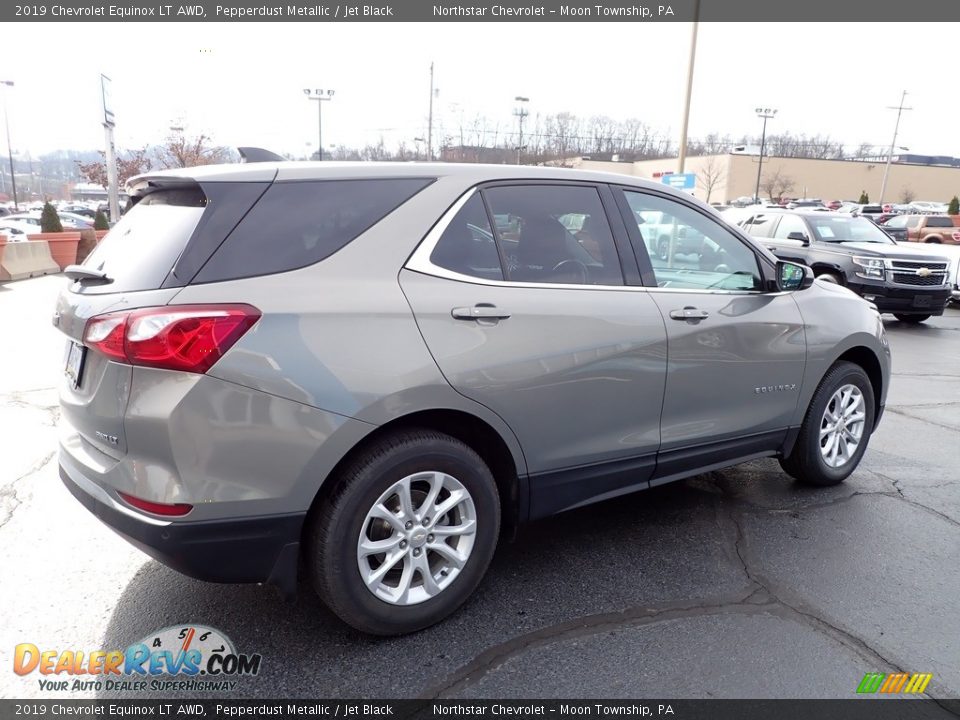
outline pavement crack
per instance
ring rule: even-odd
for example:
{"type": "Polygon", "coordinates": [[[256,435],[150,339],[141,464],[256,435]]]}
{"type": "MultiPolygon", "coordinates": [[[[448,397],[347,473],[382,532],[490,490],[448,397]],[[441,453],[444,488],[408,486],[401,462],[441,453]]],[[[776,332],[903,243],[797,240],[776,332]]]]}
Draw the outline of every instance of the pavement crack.
{"type": "Polygon", "coordinates": [[[955,432],[960,430],[960,427],[943,423],[917,416],[917,415],[901,411],[894,408],[888,407],[887,411],[891,413],[937,427],[955,432]]]}
{"type": "Polygon", "coordinates": [[[51,451],[33,465],[23,474],[16,478],[6,486],[0,488],[0,530],[12,519],[15,511],[23,502],[17,492],[16,485],[23,480],[39,471],[49,463],[56,456],[56,451],[51,451]]]}
{"type": "Polygon", "coordinates": [[[760,602],[756,597],[762,589],[754,588],[747,594],[739,597],[694,604],[669,603],[651,607],[633,607],[618,611],[582,617],[520,635],[484,651],[438,684],[423,691],[417,699],[430,700],[458,696],[461,692],[510,660],[532,649],[579,637],[596,635],[603,632],[664,622],[669,620],[730,613],[751,613],[762,612],[774,606],[772,601],[760,602]]]}

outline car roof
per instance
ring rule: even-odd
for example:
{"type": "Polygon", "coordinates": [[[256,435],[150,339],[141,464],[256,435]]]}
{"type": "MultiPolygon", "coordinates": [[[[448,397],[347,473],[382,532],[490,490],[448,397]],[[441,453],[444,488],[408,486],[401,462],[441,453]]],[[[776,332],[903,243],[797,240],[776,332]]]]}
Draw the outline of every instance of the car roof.
{"type": "Polygon", "coordinates": [[[231,181],[264,182],[288,180],[388,178],[461,177],[473,183],[502,180],[566,180],[611,183],[652,189],[681,198],[692,199],[699,204],[709,207],[689,194],[660,183],[629,175],[555,167],[459,163],[346,162],[287,161],[213,165],[151,172],[131,178],[126,185],[129,194],[143,194],[154,183],[185,181],[231,181]]]}

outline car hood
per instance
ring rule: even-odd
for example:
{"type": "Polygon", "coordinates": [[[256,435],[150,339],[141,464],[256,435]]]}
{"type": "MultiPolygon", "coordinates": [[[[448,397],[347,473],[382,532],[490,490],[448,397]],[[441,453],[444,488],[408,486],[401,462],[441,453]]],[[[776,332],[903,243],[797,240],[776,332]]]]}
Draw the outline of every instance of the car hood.
{"type": "Polygon", "coordinates": [[[860,242],[833,243],[833,247],[841,248],[853,254],[871,257],[924,261],[938,259],[948,262],[949,258],[944,254],[937,255],[936,253],[927,252],[913,248],[909,248],[902,245],[887,245],[878,243],[860,242]]]}

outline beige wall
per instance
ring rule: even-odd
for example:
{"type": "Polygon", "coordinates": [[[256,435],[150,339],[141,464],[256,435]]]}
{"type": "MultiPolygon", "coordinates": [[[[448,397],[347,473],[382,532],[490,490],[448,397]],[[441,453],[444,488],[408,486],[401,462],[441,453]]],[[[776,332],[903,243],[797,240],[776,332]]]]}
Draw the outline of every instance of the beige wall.
{"type": "MultiPolygon", "coordinates": [[[[866,191],[874,202],[879,202],[885,164],[851,161],[764,157],[762,174],[779,171],[793,180],[794,188],[784,194],[790,197],[814,197],[826,200],[858,200],[861,191],[866,191]]],[[[688,156],[685,171],[698,174],[698,186],[694,193],[696,197],[706,201],[707,191],[703,184],[704,166],[718,168],[719,180],[710,194],[710,202],[727,202],[742,196],[753,196],[756,186],[758,157],[748,155],[688,156]]],[[[893,163],[890,169],[884,201],[901,203],[904,190],[911,189],[916,200],[947,202],[954,194],[960,194],[960,168],[937,167],[893,163]]],[[[576,166],[583,169],[619,173],[653,179],[654,173],[677,171],[676,158],[633,162],[577,161],[576,166]]]]}

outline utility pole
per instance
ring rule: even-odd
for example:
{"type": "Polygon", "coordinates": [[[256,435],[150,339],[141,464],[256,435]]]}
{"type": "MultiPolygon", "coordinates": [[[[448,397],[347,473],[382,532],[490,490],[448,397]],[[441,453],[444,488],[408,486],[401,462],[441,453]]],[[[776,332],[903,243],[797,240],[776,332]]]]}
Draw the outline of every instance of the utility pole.
{"type": "Polygon", "coordinates": [[[685,100],[678,157],[678,173],[683,174],[685,170],[685,164],[687,149],[688,124],[690,109],[695,62],[699,19],[700,0],[695,0],[694,11],[694,20],[692,24],[692,28],[685,100]]]}
{"type": "Polygon", "coordinates": [[[517,149],[517,164],[521,165],[521,153],[523,149],[523,121],[529,114],[525,104],[529,102],[529,97],[516,96],[514,100],[521,104],[515,109],[513,114],[518,118],[519,126],[519,135],[517,149]]]}
{"type": "Polygon", "coordinates": [[[15,174],[10,138],[10,134],[7,99],[8,88],[14,86],[14,81],[4,80],[0,82],[4,87],[3,97],[4,115],[6,130],[6,136],[11,178],[12,190],[15,211],[19,211],[18,203],[15,174]]]}
{"type": "Polygon", "coordinates": [[[433,161],[432,144],[433,107],[434,91],[434,63],[431,61],[430,68],[430,95],[429,100],[428,123],[427,146],[427,161],[433,161]]]}
{"type": "Polygon", "coordinates": [[[756,184],[754,200],[758,203],[760,202],[759,194],[762,166],[765,148],[765,139],[767,120],[774,118],[778,110],[769,108],[756,108],[757,116],[763,118],[763,126],[761,144],[756,184]]]}
{"type": "Polygon", "coordinates": [[[904,89],[899,106],[888,106],[887,109],[896,109],[898,112],[893,136],[887,156],[885,168],[878,203],[882,204],[886,190],[889,172],[892,160],[892,155],[895,145],[902,113],[905,110],[911,110],[914,108],[905,107],[904,103],[907,93],[904,89]]]}
{"type": "Polygon", "coordinates": [[[107,183],[109,215],[112,222],[117,222],[120,218],[118,176],[114,136],[115,118],[112,106],[111,79],[101,74],[101,85],[104,117],[103,124],[105,135],[105,157],[107,173],[107,183]]]}

